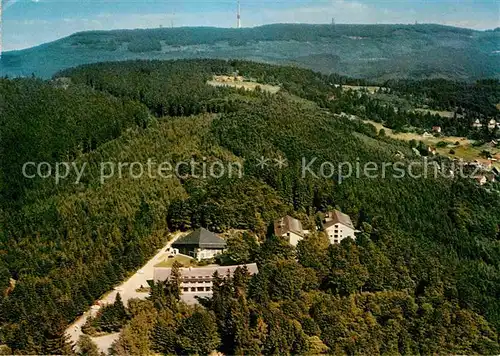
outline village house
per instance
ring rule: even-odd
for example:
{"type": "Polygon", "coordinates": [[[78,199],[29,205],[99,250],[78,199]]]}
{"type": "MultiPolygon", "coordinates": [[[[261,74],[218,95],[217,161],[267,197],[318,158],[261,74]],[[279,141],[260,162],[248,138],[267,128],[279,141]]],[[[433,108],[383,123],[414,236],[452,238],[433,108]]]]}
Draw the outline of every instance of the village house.
{"type": "Polygon", "coordinates": [[[482,126],[482,125],[479,119],[476,119],[472,125],[472,127],[477,128],[481,128],[482,126]]]}
{"type": "Polygon", "coordinates": [[[222,239],[213,233],[203,228],[199,228],[191,233],[179,239],[172,244],[172,248],[177,249],[182,254],[193,257],[198,260],[210,259],[223,252],[226,246],[226,241],[222,239]]]}
{"type": "Polygon", "coordinates": [[[431,155],[436,155],[437,153],[437,151],[435,147],[433,147],[429,146],[428,149],[428,153],[431,155]]]}
{"type": "Polygon", "coordinates": [[[349,237],[355,240],[355,233],[356,231],[349,216],[337,210],[325,213],[325,218],[323,224],[324,229],[329,239],[331,244],[340,243],[344,239],[349,237]]]}
{"type": "Polygon", "coordinates": [[[491,119],[488,124],[488,129],[492,130],[495,129],[495,128],[497,124],[495,120],[493,119],[491,119]]]}
{"type": "Polygon", "coordinates": [[[302,224],[299,220],[294,218],[288,215],[274,222],[274,232],[276,236],[282,237],[286,239],[292,246],[297,246],[298,242],[304,238],[305,234],[303,229],[302,224]]]}
{"type": "Polygon", "coordinates": [[[433,126],[432,129],[433,132],[440,133],[442,132],[442,128],[439,126],[433,126]]]}
{"type": "Polygon", "coordinates": [[[476,176],[475,179],[481,186],[487,183],[487,179],[486,176],[482,175],[480,176],[476,176]]]}
{"type": "MultiPolygon", "coordinates": [[[[220,266],[216,265],[201,267],[196,267],[180,268],[181,282],[181,299],[187,303],[196,303],[196,297],[210,297],[213,293],[213,285],[214,273],[217,272],[220,277],[225,277],[233,275],[235,270],[239,267],[242,268],[246,268],[250,275],[257,274],[258,270],[257,264],[253,263],[254,264],[227,266],[220,266]]],[[[153,280],[156,282],[164,281],[171,277],[171,267],[155,267],[154,271],[153,280]]]]}

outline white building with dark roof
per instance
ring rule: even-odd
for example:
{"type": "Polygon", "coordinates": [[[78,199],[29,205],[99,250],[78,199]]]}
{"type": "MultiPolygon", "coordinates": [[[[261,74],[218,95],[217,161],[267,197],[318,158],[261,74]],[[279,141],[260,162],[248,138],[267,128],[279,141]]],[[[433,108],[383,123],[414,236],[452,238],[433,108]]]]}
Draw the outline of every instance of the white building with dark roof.
{"type": "Polygon", "coordinates": [[[480,120],[478,119],[477,119],[473,122],[472,127],[477,128],[481,128],[482,126],[482,124],[480,120]]]}
{"type": "Polygon", "coordinates": [[[286,239],[292,246],[297,246],[298,242],[304,238],[305,234],[301,223],[299,220],[289,216],[286,216],[274,222],[274,232],[276,236],[282,237],[286,239]]]}
{"type": "Polygon", "coordinates": [[[323,224],[326,233],[329,239],[332,244],[339,243],[344,239],[348,237],[355,239],[355,233],[356,231],[351,220],[349,216],[337,210],[325,213],[325,218],[323,224]]]}
{"type": "MultiPolygon", "coordinates": [[[[210,297],[213,293],[213,276],[216,271],[220,277],[231,276],[238,267],[246,267],[250,275],[257,274],[258,270],[257,264],[253,263],[252,264],[228,266],[220,266],[216,265],[201,267],[180,268],[181,280],[181,299],[187,303],[196,303],[196,297],[210,297]]],[[[171,273],[171,268],[165,267],[155,267],[153,278],[155,282],[164,281],[170,277],[171,273]]]]}
{"type": "Polygon", "coordinates": [[[192,257],[198,260],[210,259],[223,252],[226,246],[226,241],[215,234],[203,228],[200,228],[187,235],[182,237],[172,244],[172,248],[178,249],[179,253],[192,257]]]}

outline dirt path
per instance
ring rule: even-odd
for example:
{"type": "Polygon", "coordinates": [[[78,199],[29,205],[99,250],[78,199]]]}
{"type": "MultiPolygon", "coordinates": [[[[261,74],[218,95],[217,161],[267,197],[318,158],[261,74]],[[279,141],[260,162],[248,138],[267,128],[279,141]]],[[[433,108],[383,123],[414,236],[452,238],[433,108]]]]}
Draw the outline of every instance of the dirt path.
{"type": "MultiPolygon", "coordinates": [[[[170,247],[172,243],[178,239],[184,233],[176,233],[173,237],[162,249],[131,277],[108,293],[101,299],[97,302],[98,306],[94,306],[87,311],[66,329],[66,333],[69,337],[72,343],[76,343],[81,335],[83,334],[81,328],[85,323],[87,319],[91,315],[95,315],[102,305],[113,303],[117,293],[120,293],[125,306],[130,299],[137,298],[143,299],[147,297],[149,293],[139,293],[135,290],[141,286],[147,286],[147,280],[153,280],[154,266],[160,262],[166,253],[166,249],[170,247]]],[[[114,333],[98,337],[92,338],[102,352],[106,353],[113,342],[118,339],[119,333],[114,333]]]]}

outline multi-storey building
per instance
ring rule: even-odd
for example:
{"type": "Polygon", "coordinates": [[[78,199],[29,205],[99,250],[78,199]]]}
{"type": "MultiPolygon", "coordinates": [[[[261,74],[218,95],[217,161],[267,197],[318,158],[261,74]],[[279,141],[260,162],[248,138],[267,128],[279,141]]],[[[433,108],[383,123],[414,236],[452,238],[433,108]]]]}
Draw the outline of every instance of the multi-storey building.
{"type": "MultiPolygon", "coordinates": [[[[246,267],[248,271],[251,275],[258,273],[257,265],[254,263],[245,265],[225,266],[214,265],[210,266],[182,268],[180,270],[182,280],[181,287],[181,298],[188,303],[196,302],[196,297],[209,297],[212,295],[213,281],[213,276],[216,271],[221,277],[232,275],[238,267],[246,267]]],[[[154,274],[154,280],[155,282],[167,280],[170,276],[171,272],[171,268],[163,267],[155,267],[154,274]]]]}

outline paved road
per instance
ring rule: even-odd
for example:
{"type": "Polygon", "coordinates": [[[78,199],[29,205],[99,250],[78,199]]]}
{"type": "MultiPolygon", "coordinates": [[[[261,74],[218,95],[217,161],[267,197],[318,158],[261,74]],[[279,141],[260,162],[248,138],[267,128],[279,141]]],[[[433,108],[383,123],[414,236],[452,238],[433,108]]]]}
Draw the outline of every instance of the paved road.
{"type": "MultiPolygon", "coordinates": [[[[154,266],[158,263],[162,261],[162,257],[166,253],[166,249],[170,247],[172,243],[180,237],[183,233],[176,233],[170,241],[151,259],[131,277],[106,295],[101,299],[91,308],[87,311],[66,329],[66,333],[69,337],[71,342],[76,343],[82,334],[81,328],[85,323],[87,319],[90,315],[95,315],[101,306],[106,304],[110,304],[114,302],[117,293],[120,293],[125,306],[130,299],[137,298],[143,299],[147,297],[149,293],[139,293],[135,290],[141,286],[148,287],[147,280],[152,280],[154,273],[154,266]]],[[[100,337],[92,338],[101,350],[106,353],[113,342],[118,339],[119,333],[114,333],[100,337]]]]}

